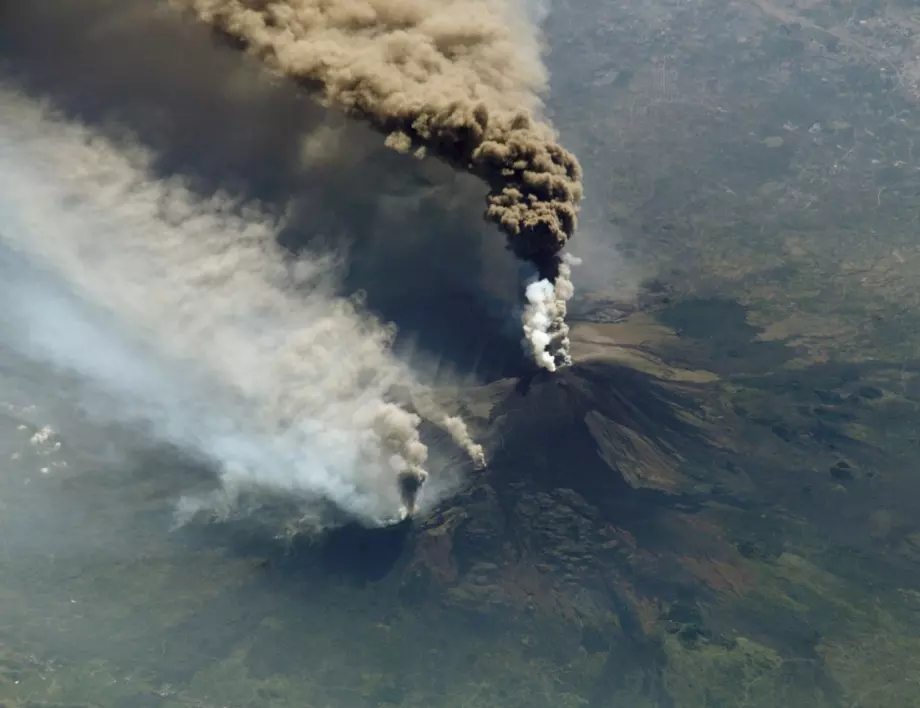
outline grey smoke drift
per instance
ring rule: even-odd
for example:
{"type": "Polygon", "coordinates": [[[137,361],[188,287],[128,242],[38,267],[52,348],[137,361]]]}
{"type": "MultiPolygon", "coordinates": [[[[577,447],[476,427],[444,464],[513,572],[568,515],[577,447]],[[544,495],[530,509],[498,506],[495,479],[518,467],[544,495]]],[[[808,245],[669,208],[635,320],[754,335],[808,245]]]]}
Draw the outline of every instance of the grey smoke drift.
{"type": "MultiPolygon", "coordinates": [[[[486,214],[507,236],[509,248],[520,258],[536,263],[541,278],[555,286],[562,264],[559,254],[575,230],[582,191],[582,170],[575,156],[559,145],[555,132],[542,117],[540,96],[548,81],[541,59],[538,28],[513,0],[170,0],[236,41],[279,73],[314,89],[326,103],[367,121],[387,135],[386,144],[399,151],[434,155],[481,177],[489,186],[486,214]]],[[[566,363],[568,353],[549,354],[541,350],[533,352],[540,365],[566,363]]],[[[546,16],[546,3],[534,3],[525,9],[537,20],[546,16]]],[[[567,339],[554,331],[550,338],[557,348],[567,339]]],[[[556,303],[571,286],[563,282],[556,303]]]]}
{"type": "Polygon", "coordinates": [[[222,485],[216,493],[183,500],[180,511],[187,516],[202,511],[229,512],[243,494],[266,492],[299,499],[306,515],[330,502],[368,525],[392,523],[435,503],[443,485],[424,485],[429,475],[429,452],[418,431],[424,416],[450,433],[480,465],[485,460],[463,424],[432,405],[424,412],[413,409],[410,399],[423,391],[408,369],[390,353],[393,330],[362,311],[359,302],[337,296],[335,258],[286,259],[275,239],[284,219],[219,197],[202,201],[177,180],[159,181],[149,175],[150,156],[139,148],[122,147],[82,127],[61,123],[15,93],[0,88],[0,206],[4,227],[0,244],[43,275],[15,280],[15,269],[4,275],[8,309],[3,318],[3,343],[78,373],[103,394],[90,409],[94,415],[143,423],[157,436],[219,465],[222,485]]]}

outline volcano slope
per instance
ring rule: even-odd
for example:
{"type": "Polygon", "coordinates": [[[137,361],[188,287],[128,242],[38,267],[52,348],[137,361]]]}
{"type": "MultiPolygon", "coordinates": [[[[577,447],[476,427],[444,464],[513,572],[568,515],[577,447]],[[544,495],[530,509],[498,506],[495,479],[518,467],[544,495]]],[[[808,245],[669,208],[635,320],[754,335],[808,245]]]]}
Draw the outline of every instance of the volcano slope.
{"type": "MultiPolygon", "coordinates": [[[[209,528],[190,563],[169,546],[160,517],[175,493],[161,459],[128,489],[123,475],[84,491],[91,518],[132,538],[145,519],[150,534],[115,563],[87,568],[60,554],[44,568],[44,585],[0,555],[4,620],[17,634],[0,633],[0,644],[13,646],[31,628],[87,627],[68,636],[110,641],[121,661],[86,663],[87,642],[74,649],[79,663],[57,670],[53,681],[31,652],[0,649],[0,701],[18,705],[156,705],[515,706],[914,706],[920,631],[916,463],[917,350],[915,202],[909,175],[875,166],[882,152],[894,163],[910,157],[917,123],[875,66],[863,66],[866,44],[830,63],[807,18],[763,20],[769,1],[740,8],[756,39],[742,43],[721,2],[665,4],[606,3],[590,10],[563,1],[586,19],[560,28],[579,57],[603,10],[616,70],[598,62],[596,84],[586,84],[577,61],[559,108],[572,132],[599,139],[594,161],[617,197],[611,220],[643,235],[636,252],[654,251],[685,293],[716,292],[725,300],[684,298],[605,326],[603,308],[574,327],[576,365],[561,377],[521,376],[517,341],[498,382],[460,393],[493,464],[429,518],[379,534],[346,527],[317,545],[300,538],[285,546],[248,529],[209,528]],[[635,27],[658,28],[660,22],[686,37],[663,68],[657,44],[635,27]],[[910,128],[881,127],[895,105],[910,128]],[[663,71],[675,65],[691,75],[680,84],[663,71]],[[849,178],[825,179],[846,159],[849,178]],[[133,633],[119,617],[147,623],[133,633]],[[789,125],[791,106],[802,119],[789,125]]],[[[269,179],[286,171],[271,165],[260,171],[226,145],[268,160],[297,153],[272,123],[270,140],[246,142],[220,131],[202,152],[246,175],[269,179]]],[[[88,91],[95,99],[131,96],[133,75],[88,91]]],[[[871,26],[852,23],[855,1],[835,6],[842,38],[871,26]]],[[[463,248],[438,256],[412,242],[397,254],[454,263],[463,248]]],[[[390,250],[360,245],[368,274],[390,250]]],[[[329,192],[367,171],[366,163],[331,180],[329,192]]],[[[437,273],[425,303],[443,301],[443,278],[437,273]]],[[[473,322],[451,332],[495,339],[473,322]]],[[[435,198],[437,221],[463,224],[466,213],[446,216],[435,198]]],[[[48,487],[15,485],[16,494],[47,495],[48,487]]],[[[65,488],[68,509],[80,509],[73,484],[65,488]]],[[[156,122],[146,103],[138,103],[137,116],[156,122]]],[[[371,304],[391,289],[369,287],[371,304]]],[[[217,113],[239,116],[228,98],[217,113]]],[[[78,72],[92,84],[99,72],[78,72]]]]}
{"type": "MultiPolygon", "coordinates": [[[[616,324],[581,322],[573,329],[576,364],[554,376],[539,372],[461,391],[458,406],[489,445],[491,465],[428,518],[382,531],[345,527],[319,539],[302,535],[279,543],[259,520],[186,529],[171,541],[155,532],[181,465],[170,476],[139,468],[130,479],[119,469],[93,487],[66,486],[68,504],[106,509],[100,520],[146,540],[105,576],[62,557],[47,571],[62,577],[43,591],[39,620],[27,612],[36,604],[15,601],[34,588],[30,574],[3,574],[6,617],[30,631],[47,626],[91,627],[126,652],[125,659],[55,665],[55,692],[49,692],[45,665],[0,635],[0,666],[20,676],[20,684],[0,683],[0,696],[41,702],[65,694],[76,707],[156,703],[164,691],[177,706],[225,705],[484,706],[681,706],[735,705],[742,694],[751,706],[837,706],[847,694],[844,672],[860,671],[861,648],[894,661],[911,661],[909,599],[891,585],[892,577],[907,588],[916,576],[908,538],[896,559],[871,552],[878,544],[853,522],[869,498],[895,517],[911,510],[907,487],[848,495],[839,488],[869,491],[877,447],[853,432],[896,405],[873,396],[874,366],[844,369],[825,363],[787,369],[792,347],[761,340],[762,331],[729,318],[737,303],[687,299],[639,312],[616,324]],[[717,312],[724,338],[716,341],[689,325],[692,316],[708,323],[717,312]],[[871,592],[889,612],[865,602],[864,578],[877,578],[871,592]],[[714,349],[730,345],[738,354],[721,360],[714,349]],[[110,587],[102,607],[88,601],[110,587]],[[143,629],[143,650],[130,651],[143,629]],[[177,541],[191,553],[177,555],[177,541]]],[[[10,498],[33,492],[19,484],[10,498]]]]}
{"type": "MultiPolygon", "coordinates": [[[[844,426],[821,427],[813,416],[791,415],[769,423],[762,410],[789,410],[789,404],[756,380],[743,384],[721,365],[706,343],[665,324],[695,308],[703,315],[732,305],[692,301],[654,306],[609,325],[610,313],[572,328],[576,365],[554,375],[537,372],[462,391],[445,394],[488,445],[490,467],[472,475],[465,490],[425,518],[380,532],[345,526],[319,542],[295,537],[285,546],[258,542],[252,526],[233,532],[212,528],[213,540],[263,564],[272,587],[308,588],[311,600],[344,611],[366,602],[386,636],[368,638],[367,655],[411,656],[411,670],[400,662],[398,688],[390,675],[367,680],[371,696],[387,696],[398,689],[401,705],[421,706],[448,695],[448,705],[488,705],[497,691],[512,705],[578,705],[705,706],[749,690],[753,705],[838,705],[840,689],[822,654],[838,647],[837,612],[856,603],[858,576],[872,567],[865,560],[837,576],[819,569],[820,539],[833,533],[841,545],[857,540],[802,501],[800,476],[824,445],[814,431],[836,431],[839,448],[856,460],[873,456],[872,447],[849,437],[844,426]],[[470,699],[466,672],[475,671],[479,694],[470,699]]],[[[759,330],[738,325],[734,344],[755,372],[789,359],[792,348],[758,340],[759,330]]],[[[800,375],[820,381],[836,374],[815,368],[800,375]]],[[[292,627],[272,636],[277,643],[301,630],[292,627]]],[[[874,415],[867,407],[855,415],[874,415]]]]}

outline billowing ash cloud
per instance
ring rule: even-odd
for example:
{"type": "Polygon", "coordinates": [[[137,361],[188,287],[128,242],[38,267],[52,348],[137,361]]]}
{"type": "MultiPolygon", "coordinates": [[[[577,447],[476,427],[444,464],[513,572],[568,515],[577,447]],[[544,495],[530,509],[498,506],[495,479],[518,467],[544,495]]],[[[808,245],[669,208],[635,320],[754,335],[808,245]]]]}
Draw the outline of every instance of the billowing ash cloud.
{"type": "Polygon", "coordinates": [[[554,281],[559,267],[557,255],[576,229],[578,203],[582,197],[581,168],[575,156],[558,144],[554,131],[541,116],[540,95],[546,84],[546,74],[540,59],[538,31],[526,14],[542,19],[549,6],[536,2],[525,8],[511,0],[171,0],[221,32],[233,38],[280,73],[315,89],[327,103],[364,119],[388,135],[387,144],[397,150],[433,154],[484,179],[490,187],[486,215],[503,229],[516,256],[537,263],[542,275],[554,281]]]}
{"type": "Polygon", "coordinates": [[[445,430],[481,465],[485,460],[463,424],[432,405],[413,406],[423,391],[406,367],[391,354],[392,329],[364,312],[359,301],[337,295],[337,259],[327,255],[289,257],[276,242],[284,218],[219,196],[203,200],[177,179],[154,179],[149,168],[151,156],[139,147],[118,144],[84,127],[59,121],[37,105],[0,86],[0,288],[6,307],[0,319],[0,342],[81,375],[106,397],[89,407],[93,415],[145,424],[155,435],[217,464],[223,484],[218,493],[184,501],[183,512],[232,507],[240,495],[266,492],[300,500],[305,513],[331,503],[367,524],[386,524],[437,500],[422,486],[429,474],[428,450],[418,431],[424,417],[445,430]]]}

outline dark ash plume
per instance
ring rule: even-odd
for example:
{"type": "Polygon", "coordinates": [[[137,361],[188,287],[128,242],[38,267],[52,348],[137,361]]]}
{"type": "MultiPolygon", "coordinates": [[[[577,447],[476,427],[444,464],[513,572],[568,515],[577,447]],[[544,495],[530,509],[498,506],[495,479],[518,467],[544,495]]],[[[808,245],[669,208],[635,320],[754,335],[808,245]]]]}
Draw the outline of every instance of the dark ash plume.
{"type": "Polygon", "coordinates": [[[387,144],[397,150],[433,154],[482,178],[490,186],[486,215],[506,233],[510,249],[520,258],[536,262],[541,271],[552,270],[555,257],[576,229],[578,204],[582,196],[581,168],[575,156],[559,145],[551,127],[541,118],[539,95],[546,83],[535,28],[506,0],[219,0],[171,0],[240,44],[280,73],[317,90],[326,103],[367,121],[388,135],[387,144]]]}

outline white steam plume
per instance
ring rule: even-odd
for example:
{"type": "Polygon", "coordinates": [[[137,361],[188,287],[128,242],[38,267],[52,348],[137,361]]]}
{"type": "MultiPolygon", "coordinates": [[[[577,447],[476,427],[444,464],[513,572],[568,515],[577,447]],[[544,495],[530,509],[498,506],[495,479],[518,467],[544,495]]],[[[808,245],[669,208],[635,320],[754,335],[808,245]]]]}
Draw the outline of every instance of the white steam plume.
{"type": "Polygon", "coordinates": [[[572,362],[570,352],[569,328],[565,320],[567,312],[567,302],[573,297],[574,289],[571,277],[571,269],[580,263],[578,258],[564,253],[558,266],[558,273],[553,281],[545,278],[531,281],[526,287],[525,294],[527,301],[522,318],[525,337],[524,344],[538,365],[550,371],[555,371],[561,366],[569,366],[572,362]]]}
{"type": "Polygon", "coordinates": [[[482,446],[474,442],[465,423],[462,418],[455,416],[445,416],[441,420],[441,424],[447,431],[455,443],[465,450],[472,460],[477,469],[485,468],[486,462],[485,454],[482,446]]]}
{"type": "Polygon", "coordinates": [[[471,435],[465,422],[461,417],[448,415],[439,410],[430,400],[430,396],[424,396],[414,395],[412,399],[413,408],[430,421],[446,432],[459,447],[464,450],[473,462],[476,469],[483,469],[486,465],[486,459],[483,447],[475,442],[471,435]]]}
{"type": "Polygon", "coordinates": [[[389,352],[393,331],[362,311],[358,302],[335,295],[334,258],[287,259],[275,240],[281,221],[253,207],[235,205],[222,196],[202,200],[177,180],[156,180],[149,171],[150,156],[139,148],[124,149],[83,127],[59,121],[41,107],[0,86],[0,249],[4,306],[2,341],[77,373],[108,395],[108,408],[92,412],[144,424],[154,435],[219,464],[223,486],[219,493],[182,502],[181,512],[223,505],[228,511],[242,492],[283,494],[313,511],[330,503],[369,525],[390,523],[435,500],[417,496],[426,476],[428,450],[418,434],[421,417],[390,397],[393,390],[418,391],[410,372],[389,352]]]}

